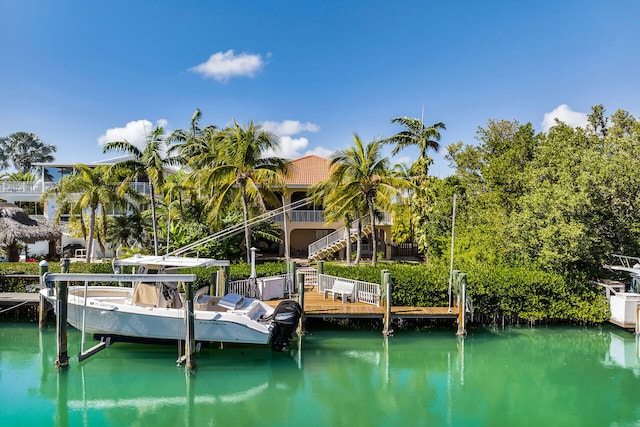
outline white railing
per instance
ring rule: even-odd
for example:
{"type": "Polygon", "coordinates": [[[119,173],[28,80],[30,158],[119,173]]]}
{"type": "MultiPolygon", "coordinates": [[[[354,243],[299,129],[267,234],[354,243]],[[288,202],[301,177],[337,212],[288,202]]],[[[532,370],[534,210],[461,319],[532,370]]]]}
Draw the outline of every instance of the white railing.
{"type": "Polygon", "coordinates": [[[283,291],[287,295],[295,292],[294,285],[293,274],[284,274],[266,277],[242,279],[229,282],[229,286],[225,293],[234,293],[242,295],[246,297],[255,298],[260,298],[260,293],[257,284],[258,280],[264,280],[274,278],[282,278],[284,286],[283,291]]]}
{"type": "Polygon", "coordinates": [[[150,188],[148,183],[140,182],[134,182],[130,183],[130,185],[133,190],[141,194],[146,196],[150,196],[150,188]]]}
{"type": "Polygon", "coordinates": [[[229,285],[226,293],[235,293],[247,297],[256,298],[258,293],[256,279],[254,278],[247,278],[249,279],[244,279],[232,281],[229,282],[229,285]]]}
{"type": "Polygon", "coordinates": [[[42,193],[56,184],[49,182],[41,183],[43,182],[27,181],[26,182],[20,181],[0,181],[0,192],[10,192],[29,193],[33,193],[37,194],[42,193]]]}
{"type": "Polygon", "coordinates": [[[618,254],[613,254],[614,257],[617,257],[620,263],[623,267],[630,268],[639,263],[640,263],[640,258],[631,256],[627,256],[618,254]]]}
{"type": "Polygon", "coordinates": [[[317,253],[335,243],[346,238],[346,227],[343,227],[325,236],[310,244],[308,248],[308,256],[311,256],[317,253]]]}
{"type": "Polygon", "coordinates": [[[297,273],[302,273],[305,286],[309,285],[313,287],[317,286],[318,281],[318,277],[317,270],[312,267],[302,267],[297,270],[297,273]]]}
{"type": "MultiPolygon", "coordinates": [[[[41,194],[57,185],[57,183],[51,182],[44,182],[46,183],[30,181],[25,182],[21,181],[0,181],[0,193],[18,193],[41,194]]],[[[130,183],[130,186],[139,193],[145,195],[150,195],[150,189],[148,183],[137,182],[139,183],[130,183]]]]}
{"type": "Polygon", "coordinates": [[[392,213],[386,211],[382,213],[382,217],[380,218],[376,218],[376,225],[392,225],[393,223],[393,217],[392,213]]]}
{"type": "MultiPolygon", "coordinates": [[[[289,221],[297,223],[302,222],[307,222],[324,223],[325,221],[323,214],[325,212],[321,210],[293,210],[289,212],[289,221]]],[[[274,222],[283,222],[283,217],[281,213],[273,217],[274,222]]]]}
{"type": "Polygon", "coordinates": [[[366,282],[358,280],[342,278],[323,274],[318,274],[318,291],[323,293],[325,289],[331,289],[335,280],[345,281],[354,284],[355,302],[360,302],[378,306],[380,306],[381,290],[381,285],[377,283],[366,282]]]}

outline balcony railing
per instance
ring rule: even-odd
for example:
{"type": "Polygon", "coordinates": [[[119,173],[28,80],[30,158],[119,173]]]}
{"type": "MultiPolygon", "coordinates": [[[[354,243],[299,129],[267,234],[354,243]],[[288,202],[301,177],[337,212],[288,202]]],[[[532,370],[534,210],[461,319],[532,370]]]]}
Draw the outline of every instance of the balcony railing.
{"type": "MultiPolygon", "coordinates": [[[[298,223],[305,222],[324,223],[325,221],[323,214],[323,211],[315,210],[293,210],[288,213],[289,217],[289,221],[298,223]]],[[[282,213],[273,217],[274,222],[283,223],[283,218],[282,213]]]]}
{"type": "MultiPolygon", "coordinates": [[[[289,212],[289,221],[293,223],[307,222],[314,223],[325,223],[324,211],[320,210],[293,210],[289,212]]],[[[382,217],[376,220],[376,225],[388,225],[393,224],[392,214],[389,212],[383,212],[382,217]]],[[[273,217],[274,222],[282,223],[283,219],[282,214],[273,217]]]]}
{"type": "MultiPolygon", "coordinates": [[[[28,182],[16,181],[0,181],[0,193],[13,193],[36,194],[41,194],[45,191],[55,186],[58,183],[48,182],[43,183],[41,182],[26,181],[28,182]]],[[[131,183],[130,185],[134,190],[143,195],[148,196],[150,195],[150,191],[148,183],[131,183]]]]}
{"type": "Polygon", "coordinates": [[[42,182],[26,181],[28,182],[16,181],[0,181],[0,193],[22,193],[35,194],[42,193],[47,190],[53,187],[56,183],[46,182],[44,184],[44,188],[42,182]]]}

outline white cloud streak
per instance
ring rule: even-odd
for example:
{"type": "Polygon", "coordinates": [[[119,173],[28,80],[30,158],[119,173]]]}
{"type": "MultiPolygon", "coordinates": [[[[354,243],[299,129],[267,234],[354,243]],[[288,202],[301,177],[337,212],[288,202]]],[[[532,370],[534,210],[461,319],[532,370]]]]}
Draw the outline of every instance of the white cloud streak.
{"type": "Polygon", "coordinates": [[[293,160],[308,155],[317,155],[323,157],[328,157],[335,151],[321,147],[316,147],[308,151],[309,141],[306,137],[293,137],[301,132],[318,132],[321,128],[314,123],[308,122],[304,123],[299,121],[291,120],[285,120],[281,122],[267,121],[259,123],[263,129],[272,133],[279,137],[279,146],[277,150],[269,150],[264,153],[264,157],[275,156],[293,160]]]}
{"type": "Polygon", "coordinates": [[[155,125],[150,121],[145,119],[140,119],[142,120],[130,121],[123,127],[116,127],[108,129],[97,140],[100,146],[104,146],[107,142],[122,141],[126,141],[139,147],[145,146],[146,135],[153,131],[155,127],[166,127],[169,122],[165,119],[161,119],[157,121],[155,125]]]}
{"type": "Polygon", "coordinates": [[[212,78],[225,84],[230,78],[243,76],[254,77],[264,66],[262,55],[243,53],[236,55],[232,49],[227,51],[215,53],[209,57],[207,61],[196,66],[189,68],[189,71],[196,72],[206,78],[212,78]]]}
{"type": "Polygon", "coordinates": [[[556,125],[555,118],[562,122],[573,127],[580,127],[585,128],[588,122],[586,113],[577,112],[572,110],[567,104],[561,104],[550,112],[544,114],[541,124],[544,132],[548,132],[550,128],[556,125]]]}
{"type": "Polygon", "coordinates": [[[289,136],[298,134],[298,133],[306,131],[311,132],[317,132],[321,129],[315,124],[310,122],[304,123],[292,120],[285,120],[281,122],[266,121],[259,124],[263,129],[273,133],[279,136],[289,136]]]}

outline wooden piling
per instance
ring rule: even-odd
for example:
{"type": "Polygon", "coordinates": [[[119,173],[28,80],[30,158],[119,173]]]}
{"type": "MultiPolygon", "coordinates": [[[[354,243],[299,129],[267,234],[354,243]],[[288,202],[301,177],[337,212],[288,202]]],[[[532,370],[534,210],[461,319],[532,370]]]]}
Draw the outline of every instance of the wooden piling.
{"type": "Polygon", "coordinates": [[[230,274],[230,266],[226,264],[223,268],[222,281],[222,292],[219,296],[224,296],[229,288],[230,274]]]}
{"type": "Polygon", "coordinates": [[[209,284],[209,295],[213,296],[217,296],[218,280],[218,275],[217,271],[215,272],[212,271],[210,274],[209,284]]]}
{"type": "MultiPolygon", "coordinates": [[[[58,281],[56,284],[56,310],[57,314],[56,319],[56,326],[57,358],[55,364],[56,367],[68,367],[67,333],[68,281],[58,281]]],[[[61,260],[61,273],[68,273],[69,271],[70,260],[65,258],[66,259],[61,260]]]]}
{"type": "Polygon", "coordinates": [[[385,304],[384,324],[383,335],[385,336],[389,336],[393,334],[393,331],[390,326],[391,324],[391,274],[387,272],[384,276],[383,282],[386,295],[385,304]]]}
{"type": "Polygon", "coordinates": [[[456,276],[459,283],[458,290],[459,288],[458,309],[459,310],[458,317],[458,329],[455,335],[461,336],[465,336],[467,332],[466,331],[466,295],[467,275],[464,273],[460,273],[456,276]]]}
{"type": "Polygon", "coordinates": [[[300,271],[296,275],[296,280],[298,292],[298,302],[301,307],[301,315],[299,320],[298,333],[300,335],[306,334],[304,326],[305,321],[304,300],[304,276],[300,271]]]}
{"type": "Polygon", "coordinates": [[[57,356],[55,364],[56,367],[68,367],[67,334],[67,312],[68,290],[66,281],[58,281],[56,284],[56,310],[57,314],[56,319],[57,356]]]}
{"type": "Polygon", "coordinates": [[[185,288],[185,318],[186,332],[185,347],[186,367],[187,371],[191,371],[196,368],[195,353],[195,329],[193,293],[193,282],[187,282],[185,288]]]}
{"type": "Polygon", "coordinates": [[[389,271],[390,270],[384,269],[380,271],[380,275],[381,293],[381,304],[386,304],[386,293],[385,278],[385,274],[389,273],[389,271]]]}
{"type": "MultiPolygon", "coordinates": [[[[47,315],[49,310],[47,301],[41,293],[39,299],[39,308],[38,312],[39,316],[39,328],[43,328],[47,326],[47,315]]],[[[39,263],[39,271],[41,288],[43,289],[45,288],[44,275],[48,270],[48,263],[45,259],[39,263]]]]}

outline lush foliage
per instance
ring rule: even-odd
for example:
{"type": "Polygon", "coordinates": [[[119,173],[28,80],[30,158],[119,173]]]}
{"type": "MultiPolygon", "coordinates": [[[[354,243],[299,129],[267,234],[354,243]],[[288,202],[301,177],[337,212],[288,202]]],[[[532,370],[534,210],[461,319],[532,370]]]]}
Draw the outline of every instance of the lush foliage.
{"type": "Polygon", "coordinates": [[[40,162],[50,162],[54,160],[53,153],[57,152],[55,146],[44,142],[35,134],[27,132],[17,132],[0,138],[0,170],[6,169],[11,166],[19,173],[25,174],[34,170],[33,163],[40,162]]]}
{"type": "Polygon", "coordinates": [[[448,253],[453,193],[458,195],[456,222],[456,257],[460,260],[517,265],[532,265],[560,272],[588,271],[594,274],[612,252],[635,254],[640,252],[640,218],[637,207],[639,203],[637,189],[640,185],[640,122],[628,113],[620,110],[607,119],[601,106],[596,106],[589,118],[587,129],[575,128],[559,122],[546,133],[535,133],[531,124],[522,125],[516,121],[492,121],[478,131],[478,145],[453,144],[448,147],[448,157],[455,168],[455,175],[444,179],[433,178],[429,186],[416,192],[413,205],[416,209],[417,237],[422,249],[428,256],[437,258],[448,253]]]}
{"type": "MultiPolygon", "coordinates": [[[[552,321],[603,322],[608,317],[608,306],[603,294],[584,274],[563,274],[525,267],[517,267],[500,264],[468,263],[462,270],[467,273],[468,281],[467,292],[473,304],[475,319],[486,323],[552,321]]],[[[324,268],[326,274],[366,281],[380,284],[381,270],[389,270],[392,278],[392,303],[396,305],[417,306],[448,306],[448,291],[449,269],[446,263],[420,265],[395,263],[383,264],[376,266],[358,266],[348,267],[328,262],[324,268]]]]}
{"type": "MultiPolygon", "coordinates": [[[[0,275],[22,274],[33,275],[39,275],[39,264],[34,262],[30,263],[21,262],[17,263],[10,263],[4,262],[0,264],[0,275]]],[[[69,264],[69,273],[113,273],[112,265],[109,263],[74,263],[69,264]]],[[[212,279],[212,274],[215,275],[218,268],[209,267],[211,268],[190,268],[182,269],[179,273],[188,274],[196,274],[196,279],[195,286],[199,287],[208,285],[212,279]]],[[[285,263],[269,262],[267,263],[261,263],[256,265],[256,273],[258,277],[272,276],[286,273],[287,267],[285,263]]],[[[6,292],[25,292],[25,287],[34,284],[34,280],[24,279],[0,279],[0,290],[6,292]]],[[[251,272],[251,268],[249,264],[241,263],[230,265],[230,280],[237,280],[249,278],[251,272]]],[[[49,265],[49,271],[54,272],[61,272],[61,264],[51,262],[49,265]]]]}

